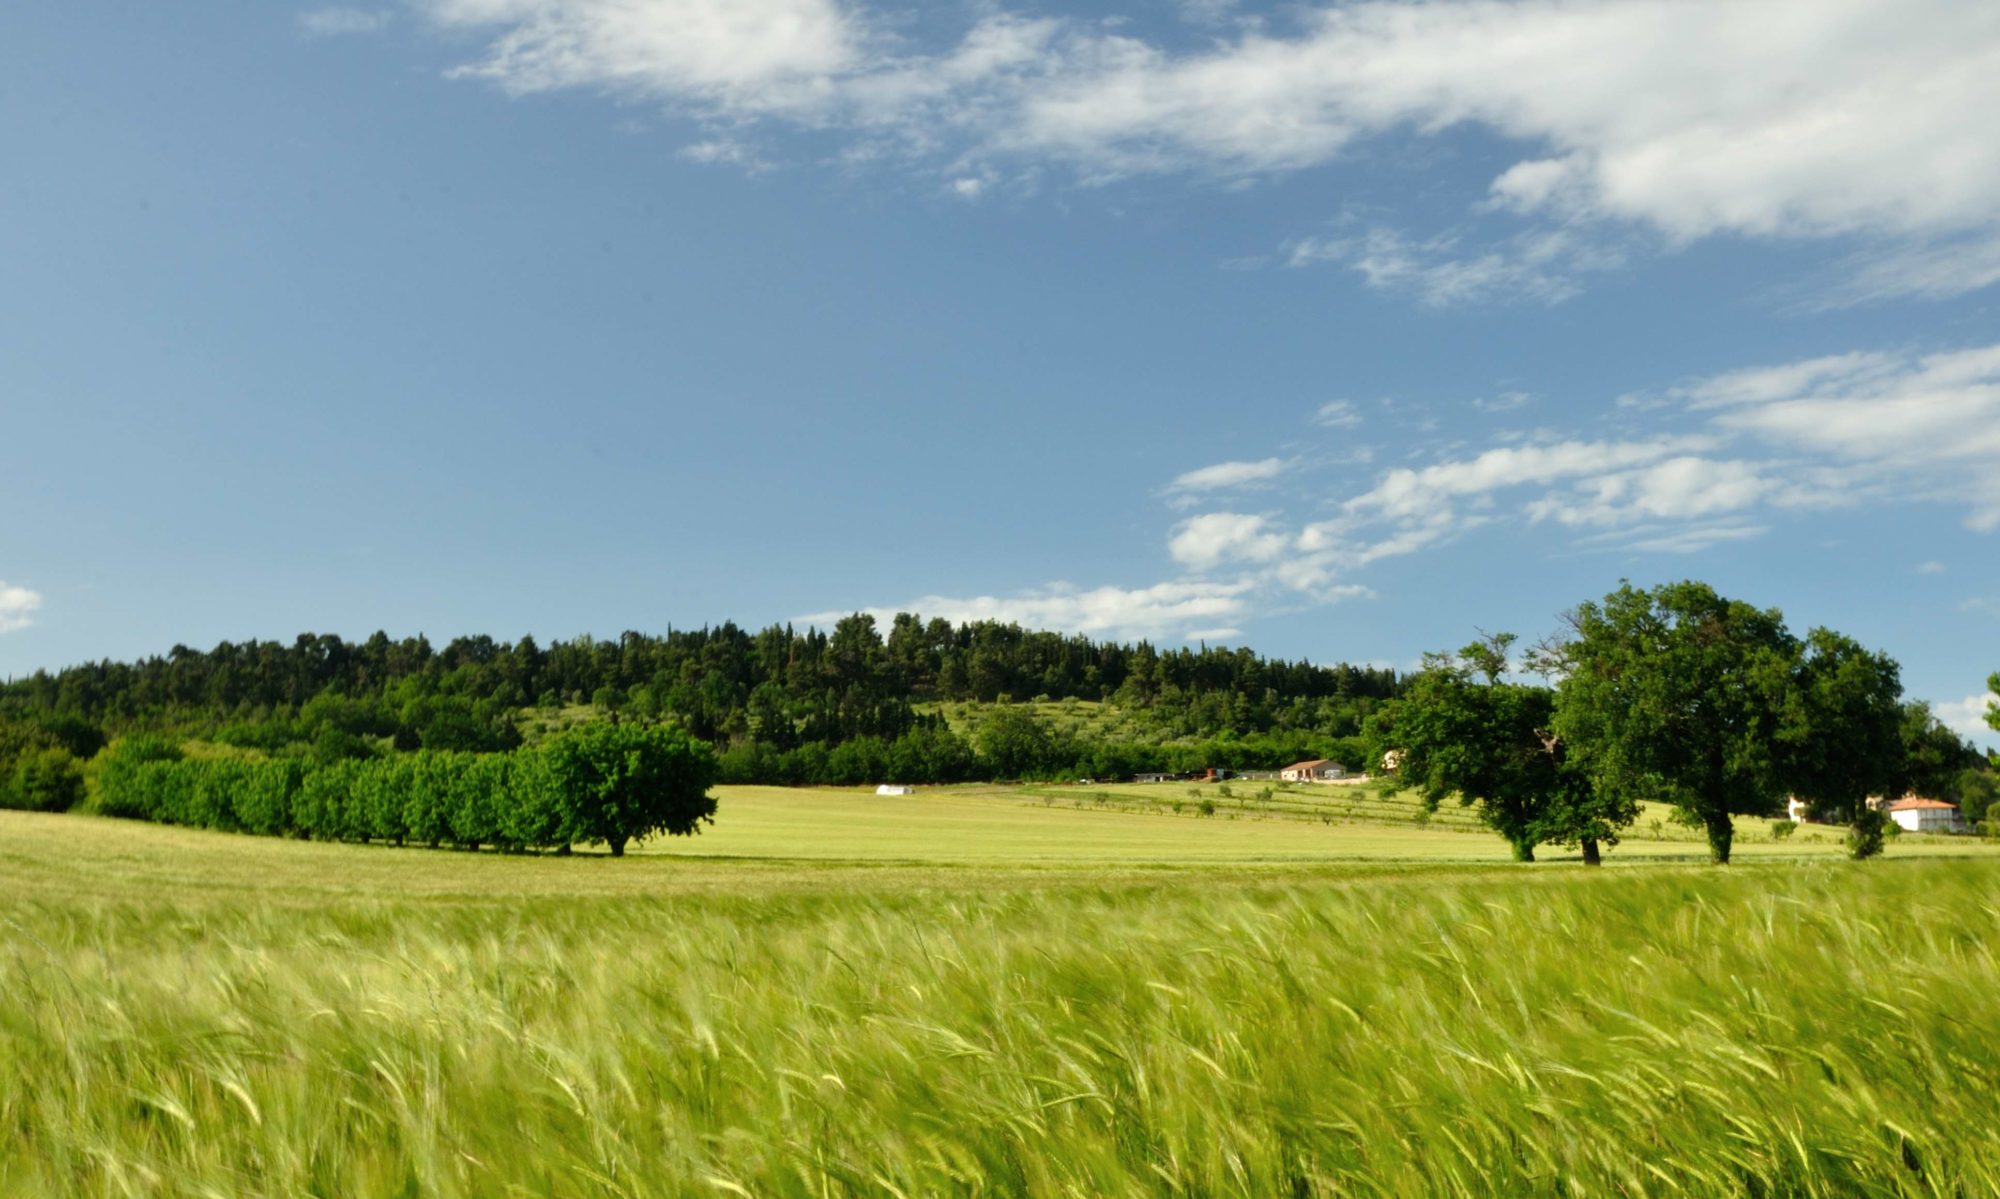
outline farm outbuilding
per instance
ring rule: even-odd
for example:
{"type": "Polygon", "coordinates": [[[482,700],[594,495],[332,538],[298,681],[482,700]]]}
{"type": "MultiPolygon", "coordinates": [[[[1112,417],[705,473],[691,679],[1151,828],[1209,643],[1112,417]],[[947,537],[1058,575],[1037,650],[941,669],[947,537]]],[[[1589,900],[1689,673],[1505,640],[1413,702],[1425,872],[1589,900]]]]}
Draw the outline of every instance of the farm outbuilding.
{"type": "Polygon", "coordinates": [[[1347,772],[1339,763],[1324,759],[1316,759],[1296,763],[1280,771],[1280,779],[1289,782],[1327,782],[1345,779],[1347,772]]]}
{"type": "Polygon", "coordinates": [[[880,796],[909,795],[914,794],[916,790],[914,786],[902,784],[881,784],[876,789],[876,794],[880,796]]]}

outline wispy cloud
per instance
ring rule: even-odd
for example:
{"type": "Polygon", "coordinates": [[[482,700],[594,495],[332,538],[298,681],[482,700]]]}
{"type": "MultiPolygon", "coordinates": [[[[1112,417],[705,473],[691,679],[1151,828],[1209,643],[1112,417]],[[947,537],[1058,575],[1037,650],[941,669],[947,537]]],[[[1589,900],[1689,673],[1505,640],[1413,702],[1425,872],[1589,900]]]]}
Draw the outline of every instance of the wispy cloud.
{"type": "Polygon", "coordinates": [[[1188,471],[1176,477],[1169,485],[1170,492],[1204,492],[1241,487],[1273,480],[1289,469],[1285,459],[1272,457],[1254,461],[1227,461],[1188,471]]]}
{"type": "Polygon", "coordinates": [[[1358,427],[1364,422],[1364,417],[1353,402],[1345,399],[1336,399],[1321,404],[1311,418],[1313,424],[1326,428],[1342,429],[1358,427]]]}
{"type": "Polygon", "coordinates": [[[15,631],[32,625],[34,615],[42,606],[43,598],[40,594],[25,587],[7,584],[4,580],[0,580],[0,633],[15,631]]]}
{"type": "MultiPolygon", "coordinates": [[[[1017,623],[1027,627],[1140,637],[1186,637],[1190,628],[1210,629],[1238,622],[1250,613],[1250,596],[1258,584],[1252,579],[1229,580],[1174,580],[1143,587],[1102,586],[1085,590],[1062,582],[1003,596],[956,597],[930,594],[892,608],[862,608],[884,621],[901,610],[958,622],[988,620],[1017,623]]],[[[800,616],[799,622],[827,626],[848,613],[840,610],[800,616]]]]}
{"type": "MultiPolygon", "coordinates": [[[[1219,32],[1192,49],[1173,49],[1111,22],[978,5],[957,32],[925,39],[909,34],[908,12],[839,0],[415,0],[436,25],[486,34],[486,51],[457,74],[522,94],[577,87],[652,101],[725,132],[771,123],[850,140],[862,160],[902,162],[955,179],[1066,169],[1082,184],[1163,171],[1241,178],[1321,166],[1380,134],[1422,138],[1467,125],[1483,126],[1515,147],[1514,158],[1463,203],[1482,231],[1412,236],[1392,229],[1297,243],[1294,261],[1335,261],[1434,304],[1500,299],[1557,302],[1621,257],[1631,231],[1669,249],[1718,235],[1784,240],[1839,239],[1858,254],[1844,285],[1825,289],[1827,303],[1955,294],[2000,282],[2000,123],[1981,118],[2000,108],[2000,7],[1953,0],[1692,0],[1358,2],[1240,21],[1226,2],[1195,0],[1187,7],[1219,32]]],[[[359,25],[373,13],[330,8],[329,28],[359,25]]]]}
{"type": "Polygon", "coordinates": [[[299,27],[307,34],[316,37],[350,36],[374,33],[384,29],[390,24],[390,16],[386,11],[343,7],[330,7],[301,13],[298,18],[299,27]]]}

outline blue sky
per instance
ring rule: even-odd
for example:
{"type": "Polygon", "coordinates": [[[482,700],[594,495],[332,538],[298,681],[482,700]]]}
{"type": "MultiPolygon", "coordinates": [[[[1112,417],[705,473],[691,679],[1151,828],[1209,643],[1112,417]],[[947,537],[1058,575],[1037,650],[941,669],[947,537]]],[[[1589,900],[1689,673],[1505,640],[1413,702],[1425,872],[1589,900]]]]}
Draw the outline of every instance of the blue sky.
{"type": "Polygon", "coordinates": [[[1120,636],[1240,642],[1271,654],[1403,664],[1485,629],[1547,632],[1562,609],[1617,585],[1693,576],[1892,651],[1912,690],[1970,733],[2000,653],[2000,125],[2000,8],[1941,0],[1638,0],[1256,6],[1252,3],[868,5],[839,0],[431,0],[350,6],[69,2],[0,10],[0,674],[297,631],[559,636],[905,608],[1120,636]]]}

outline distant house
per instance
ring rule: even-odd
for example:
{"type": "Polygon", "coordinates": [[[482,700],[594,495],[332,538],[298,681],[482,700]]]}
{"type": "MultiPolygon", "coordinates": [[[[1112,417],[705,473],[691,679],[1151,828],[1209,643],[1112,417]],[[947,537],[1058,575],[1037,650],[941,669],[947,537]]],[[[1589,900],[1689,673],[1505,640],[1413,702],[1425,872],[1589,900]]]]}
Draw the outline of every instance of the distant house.
{"type": "Polygon", "coordinates": [[[1179,781],[1179,776],[1169,773],[1142,773],[1134,776],[1134,782],[1142,784],[1153,783],[1169,783],[1179,781]]]}
{"type": "Polygon", "coordinates": [[[917,789],[913,786],[904,784],[881,784],[876,789],[876,795],[881,796],[888,796],[913,795],[917,789]]]}
{"type": "Polygon", "coordinates": [[[1881,809],[1900,827],[1910,832],[1956,832],[1963,827],[1960,811],[1956,805],[1938,800],[1913,796],[1907,797],[1882,805],[1881,809]]]}
{"type": "Polygon", "coordinates": [[[1294,763],[1280,771],[1280,779],[1289,782],[1329,782],[1345,778],[1347,771],[1338,763],[1323,758],[1294,763]]]}
{"type": "Polygon", "coordinates": [[[1794,823],[1807,823],[1809,805],[1803,800],[1794,796],[1788,799],[1787,806],[1787,816],[1794,823]]]}

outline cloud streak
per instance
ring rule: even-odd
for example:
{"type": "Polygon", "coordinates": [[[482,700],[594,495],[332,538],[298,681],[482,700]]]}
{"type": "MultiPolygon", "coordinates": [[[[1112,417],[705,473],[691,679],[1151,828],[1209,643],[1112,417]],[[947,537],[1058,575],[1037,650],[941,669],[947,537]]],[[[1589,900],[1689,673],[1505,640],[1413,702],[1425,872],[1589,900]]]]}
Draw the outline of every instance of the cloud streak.
{"type": "Polygon", "coordinates": [[[417,0],[436,25],[486,34],[485,53],[456,72],[520,95],[574,88],[654,101],[729,134],[762,124],[848,139],[865,159],[897,158],[954,180],[1064,168],[1081,184],[1166,171],[1234,178],[1297,171],[1333,162],[1372,137],[1429,137],[1468,125],[1493,133],[1514,151],[1465,211],[1522,223],[1516,232],[1481,242],[1448,233],[1416,238],[1389,229],[1295,244],[1293,262],[1335,261],[1434,304],[1510,298],[1554,303],[1621,258],[1621,231],[1641,231],[1666,249],[1721,235],[1787,240],[1845,238],[1860,252],[1848,280],[1826,302],[1956,294],[2000,281],[2000,124],[1982,117],[2000,108],[2000,7],[1949,0],[1632,0],[1440,0],[1419,5],[1372,0],[1235,23],[1233,33],[1180,49],[1101,21],[984,8],[957,33],[923,38],[903,32],[911,12],[828,0],[417,0]]]}

